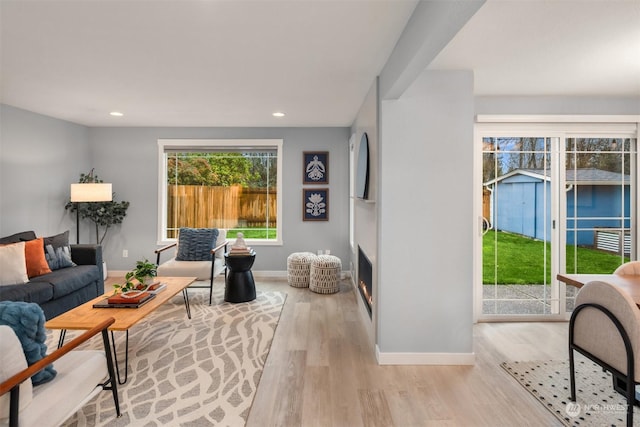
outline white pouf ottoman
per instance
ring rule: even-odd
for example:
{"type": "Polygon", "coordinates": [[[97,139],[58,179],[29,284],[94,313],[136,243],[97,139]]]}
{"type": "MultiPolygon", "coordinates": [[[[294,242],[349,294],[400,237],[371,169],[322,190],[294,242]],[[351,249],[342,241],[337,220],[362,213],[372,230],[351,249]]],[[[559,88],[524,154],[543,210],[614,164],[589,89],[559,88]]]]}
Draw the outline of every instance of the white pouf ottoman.
{"type": "Polygon", "coordinates": [[[315,293],[326,294],[335,293],[339,291],[339,279],[342,267],[341,266],[341,261],[338,257],[330,255],[318,255],[311,261],[310,274],[309,289],[315,293]]]}
{"type": "Polygon", "coordinates": [[[302,288],[309,288],[310,272],[310,267],[311,261],[317,256],[310,252],[297,252],[289,255],[287,259],[287,276],[289,285],[293,287],[302,288]]]}

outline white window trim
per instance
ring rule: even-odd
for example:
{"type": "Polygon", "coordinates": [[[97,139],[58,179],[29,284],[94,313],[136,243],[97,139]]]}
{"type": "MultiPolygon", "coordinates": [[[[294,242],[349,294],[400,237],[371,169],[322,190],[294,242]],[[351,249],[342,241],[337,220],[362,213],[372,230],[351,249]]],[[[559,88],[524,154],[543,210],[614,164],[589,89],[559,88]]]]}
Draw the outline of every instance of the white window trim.
{"type": "MultiPolygon", "coordinates": [[[[543,131],[545,137],[574,137],[599,135],[633,137],[640,143],[640,115],[476,115],[474,130],[474,148],[473,162],[474,188],[481,188],[482,153],[480,141],[485,136],[540,136],[543,131]]],[[[539,320],[543,318],[534,316],[498,316],[482,315],[482,289],[479,284],[482,280],[482,255],[480,251],[482,235],[482,221],[481,192],[473,191],[473,213],[472,220],[474,232],[473,275],[473,288],[474,302],[473,321],[506,321],[539,320]]],[[[636,186],[635,200],[640,200],[640,182],[636,186]]],[[[636,231],[636,242],[640,242],[640,225],[636,231]]],[[[640,149],[636,154],[636,160],[640,165],[640,149]]],[[[554,320],[553,315],[544,320],[554,320]]],[[[640,253],[640,247],[635,249],[640,253]]]]}
{"type": "Polygon", "coordinates": [[[266,240],[246,239],[251,245],[260,246],[283,246],[282,231],[282,213],[283,209],[282,198],[282,177],[283,139],[158,139],[158,208],[157,245],[164,245],[175,242],[176,239],[167,239],[163,225],[166,221],[167,216],[165,194],[166,196],[166,182],[164,178],[166,174],[164,155],[166,149],[192,149],[196,150],[206,147],[215,147],[221,149],[227,148],[235,150],[245,148],[268,147],[277,149],[277,166],[278,170],[277,183],[277,235],[275,240],[266,240]]]}

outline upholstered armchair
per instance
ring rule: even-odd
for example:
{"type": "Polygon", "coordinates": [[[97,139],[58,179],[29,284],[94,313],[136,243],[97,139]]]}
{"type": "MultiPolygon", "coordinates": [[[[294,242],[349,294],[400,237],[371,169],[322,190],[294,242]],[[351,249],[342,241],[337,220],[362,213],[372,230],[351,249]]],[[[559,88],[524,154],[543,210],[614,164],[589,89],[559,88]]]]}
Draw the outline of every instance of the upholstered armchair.
{"type": "Polygon", "coordinates": [[[63,423],[102,390],[112,390],[117,417],[121,416],[112,356],[108,338],[107,329],[115,320],[111,318],[91,329],[29,366],[20,340],[11,326],[0,325],[0,426],[57,426],[63,423]],[[105,351],[89,350],[74,350],[80,345],[101,332],[105,351]],[[37,386],[32,386],[32,377],[53,365],[56,373],[54,377],[37,386]]]}
{"type": "Polygon", "coordinates": [[[574,350],[589,358],[613,375],[614,388],[625,395],[627,402],[627,426],[633,426],[633,410],[635,399],[635,387],[640,381],[640,310],[633,299],[622,290],[606,282],[592,281],[582,287],[576,297],[576,307],[573,311],[569,325],[569,348],[571,400],[576,401],[576,390],[574,364],[574,350]]]}
{"type": "Polygon", "coordinates": [[[181,228],[178,237],[178,241],[163,247],[155,251],[157,258],[156,262],[158,266],[157,271],[158,276],[175,277],[196,277],[196,280],[209,280],[209,287],[210,291],[209,304],[212,303],[213,284],[214,278],[222,273],[227,274],[224,254],[227,250],[226,229],[188,228],[181,228]],[[161,255],[173,247],[173,258],[161,263],[161,255]]]}
{"type": "Polygon", "coordinates": [[[619,266],[614,272],[614,274],[621,275],[640,275],[640,261],[630,261],[619,266]]]}

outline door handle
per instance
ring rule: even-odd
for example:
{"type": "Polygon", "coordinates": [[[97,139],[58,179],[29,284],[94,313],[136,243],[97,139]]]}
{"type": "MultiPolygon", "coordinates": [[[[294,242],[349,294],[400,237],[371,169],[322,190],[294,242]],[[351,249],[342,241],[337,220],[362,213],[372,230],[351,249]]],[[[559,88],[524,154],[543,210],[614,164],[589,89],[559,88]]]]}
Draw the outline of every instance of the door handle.
{"type": "Polygon", "coordinates": [[[481,223],[480,226],[481,230],[481,235],[484,236],[486,234],[493,228],[489,220],[482,216],[480,218],[481,223]]]}

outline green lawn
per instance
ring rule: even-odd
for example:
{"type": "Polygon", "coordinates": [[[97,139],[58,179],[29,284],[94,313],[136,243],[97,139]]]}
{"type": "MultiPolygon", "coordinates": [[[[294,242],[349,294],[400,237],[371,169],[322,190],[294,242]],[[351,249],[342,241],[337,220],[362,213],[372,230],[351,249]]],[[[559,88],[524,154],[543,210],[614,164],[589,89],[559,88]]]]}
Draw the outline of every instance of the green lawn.
{"type": "Polygon", "coordinates": [[[276,229],[271,229],[267,230],[263,228],[236,228],[227,230],[227,239],[235,239],[238,232],[242,232],[245,239],[263,239],[267,238],[274,239],[276,238],[276,229]]]}
{"type": "MultiPolygon", "coordinates": [[[[551,282],[550,271],[544,271],[545,246],[546,246],[547,268],[550,269],[550,244],[510,233],[491,231],[484,236],[483,243],[483,284],[539,284],[551,282]],[[494,272],[494,263],[496,239],[497,239],[497,272],[494,272]]],[[[622,263],[628,261],[628,257],[623,261],[620,256],[596,250],[584,248],[578,248],[574,250],[573,246],[567,246],[567,272],[578,273],[611,273],[622,263]],[[577,253],[577,271],[574,271],[574,262],[577,253]]]]}

